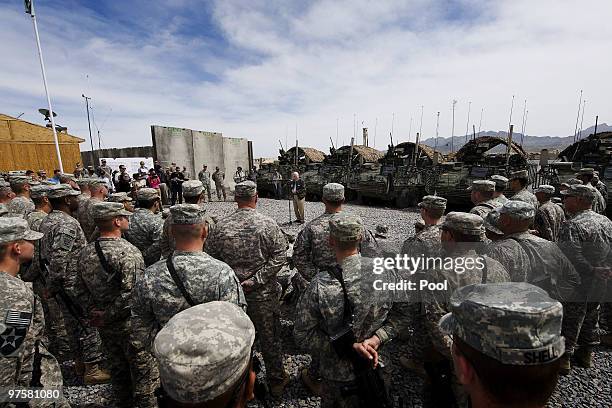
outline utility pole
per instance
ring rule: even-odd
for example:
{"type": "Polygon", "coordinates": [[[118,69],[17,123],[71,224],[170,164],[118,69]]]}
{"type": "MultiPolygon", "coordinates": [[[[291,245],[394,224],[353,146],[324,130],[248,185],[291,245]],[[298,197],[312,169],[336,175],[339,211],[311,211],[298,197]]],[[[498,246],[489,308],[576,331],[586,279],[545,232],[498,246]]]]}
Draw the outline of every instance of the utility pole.
{"type": "Polygon", "coordinates": [[[55,123],[54,118],[54,112],[52,106],[49,88],[47,82],[45,68],[41,46],[34,6],[34,0],[25,0],[25,12],[31,15],[35,36],[43,80],[48,106],[50,114],[49,114],[54,140],[59,167],[60,172],[63,173],[64,171],[61,155],[55,123]]]}
{"type": "Polygon", "coordinates": [[[92,164],[95,168],[97,167],[96,158],[93,142],[91,127],[89,108],[89,101],[92,98],[85,96],[83,93],[82,96],[85,99],[87,116],[88,122],[89,133],[91,148],[91,154],[92,164]]]}

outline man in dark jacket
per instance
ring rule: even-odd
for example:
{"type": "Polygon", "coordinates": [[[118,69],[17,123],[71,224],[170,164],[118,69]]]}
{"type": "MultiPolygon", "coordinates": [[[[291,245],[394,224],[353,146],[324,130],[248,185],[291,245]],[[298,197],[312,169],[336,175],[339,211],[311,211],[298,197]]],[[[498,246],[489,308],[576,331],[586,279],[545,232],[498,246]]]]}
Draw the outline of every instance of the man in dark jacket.
{"type": "Polygon", "coordinates": [[[292,195],[294,207],[296,218],[296,222],[300,224],[304,224],[304,208],[306,192],[305,183],[300,177],[299,172],[292,172],[292,180],[290,183],[290,190],[292,195]]]}
{"type": "Polygon", "coordinates": [[[172,205],[176,204],[177,199],[180,204],[182,204],[182,184],[185,179],[184,174],[180,171],[180,167],[177,166],[170,176],[171,192],[171,201],[172,205]]]}

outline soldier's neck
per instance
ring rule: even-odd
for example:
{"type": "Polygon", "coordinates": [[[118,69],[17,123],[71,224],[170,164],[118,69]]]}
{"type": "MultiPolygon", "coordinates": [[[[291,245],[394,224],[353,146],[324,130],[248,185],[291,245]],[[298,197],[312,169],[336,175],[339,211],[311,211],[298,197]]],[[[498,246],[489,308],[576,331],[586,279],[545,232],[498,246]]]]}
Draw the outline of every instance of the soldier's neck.
{"type": "Polygon", "coordinates": [[[19,271],[20,267],[19,261],[8,255],[3,258],[5,259],[0,260],[0,271],[2,271],[16,278],[19,271]]]}
{"type": "Polygon", "coordinates": [[[359,252],[358,248],[353,248],[355,249],[345,250],[336,250],[336,257],[337,263],[341,265],[344,260],[350,256],[358,254],[359,252]]]}
{"type": "Polygon", "coordinates": [[[122,232],[119,228],[108,231],[100,231],[100,238],[121,238],[122,236],[122,232]]]}
{"type": "Polygon", "coordinates": [[[204,240],[193,240],[195,241],[185,242],[176,242],[176,243],[175,247],[176,251],[187,252],[203,252],[204,240]]]}
{"type": "Polygon", "coordinates": [[[24,197],[29,199],[30,198],[30,194],[29,191],[26,191],[22,192],[18,194],[15,195],[18,197],[24,197]]]}

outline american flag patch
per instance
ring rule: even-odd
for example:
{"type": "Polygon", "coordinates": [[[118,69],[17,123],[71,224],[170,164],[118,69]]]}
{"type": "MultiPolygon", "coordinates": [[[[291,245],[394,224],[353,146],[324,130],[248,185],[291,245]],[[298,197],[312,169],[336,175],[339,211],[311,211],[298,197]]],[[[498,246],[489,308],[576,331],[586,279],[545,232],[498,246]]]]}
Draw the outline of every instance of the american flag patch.
{"type": "Polygon", "coordinates": [[[13,310],[8,310],[5,321],[6,324],[14,326],[29,326],[31,321],[32,313],[13,310]]]}

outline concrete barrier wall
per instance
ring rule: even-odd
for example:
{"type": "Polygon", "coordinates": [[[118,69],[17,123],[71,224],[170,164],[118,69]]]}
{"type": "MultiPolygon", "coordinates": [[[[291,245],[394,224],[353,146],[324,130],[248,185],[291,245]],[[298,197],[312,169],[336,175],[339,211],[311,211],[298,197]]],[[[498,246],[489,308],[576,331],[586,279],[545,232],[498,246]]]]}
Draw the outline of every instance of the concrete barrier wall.
{"type": "MultiPolygon", "coordinates": [[[[154,157],[154,151],[153,146],[141,146],[139,147],[115,148],[94,150],[95,157],[99,160],[99,158],[120,158],[143,157],[154,157]]],[[[81,157],[82,163],[85,167],[93,165],[91,151],[81,151],[81,157]]]]}
{"type": "Polygon", "coordinates": [[[222,169],[224,165],[223,140],[222,134],[218,133],[198,131],[192,131],[193,141],[193,155],[195,167],[195,177],[198,174],[204,164],[208,165],[208,170],[212,175],[217,165],[222,169]]]}
{"type": "Polygon", "coordinates": [[[249,165],[248,142],[246,139],[230,138],[223,138],[223,149],[224,165],[226,177],[226,183],[231,190],[233,190],[235,184],[233,180],[233,176],[238,166],[242,167],[246,174],[248,174],[249,165]]]}

